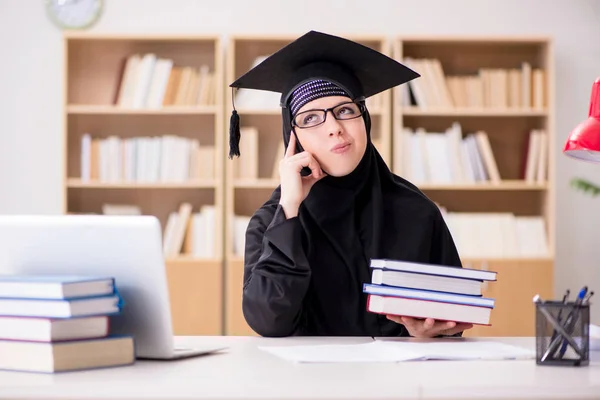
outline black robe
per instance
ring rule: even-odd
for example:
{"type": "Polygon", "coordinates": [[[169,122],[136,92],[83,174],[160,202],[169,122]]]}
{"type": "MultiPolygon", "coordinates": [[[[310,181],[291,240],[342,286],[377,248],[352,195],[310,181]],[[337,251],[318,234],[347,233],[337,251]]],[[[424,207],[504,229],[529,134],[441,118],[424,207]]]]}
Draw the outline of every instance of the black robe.
{"type": "Polygon", "coordinates": [[[242,307],[245,320],[258,335],[276,337],[295,335],[328,336],[408,336],[407,328],[380,315],[368,312],[366,306],[367,295],[363,293],[363,284],[370,282],[370,258],[385,258],[462,267],[460,258],[450,233],[438,207],[414,185],[391,172],[370,140],[370,121],[367,114],[368,142],[364,157],[352,173],[344,177],[325,177],[315,184],[300,207],[297,217],[286,219],[284,211],[279,204],[280,188],[275,189],[271,196],[251,218],[246,234],[242,307]]]}

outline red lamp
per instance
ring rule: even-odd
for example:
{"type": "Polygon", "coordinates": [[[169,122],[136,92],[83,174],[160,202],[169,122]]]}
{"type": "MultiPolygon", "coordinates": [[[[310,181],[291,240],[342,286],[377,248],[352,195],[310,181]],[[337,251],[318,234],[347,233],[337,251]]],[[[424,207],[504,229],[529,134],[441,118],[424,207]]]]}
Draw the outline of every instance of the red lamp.
{"type": "Polygon", "coordinates": [[[593,163],[600,163],[600,78],[597,78],[593,85],[592,90],[589,108],[588,119],[582,122],[570,133],[569,137],[564,146],[563,153],[568,156],[576,159],[593,163]]]}

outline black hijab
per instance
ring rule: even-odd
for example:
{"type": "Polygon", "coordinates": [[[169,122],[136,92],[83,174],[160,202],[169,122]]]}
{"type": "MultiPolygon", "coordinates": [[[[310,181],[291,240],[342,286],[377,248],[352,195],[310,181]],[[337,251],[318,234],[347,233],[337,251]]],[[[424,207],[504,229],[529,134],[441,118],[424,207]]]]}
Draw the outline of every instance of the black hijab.
{"type": "MultiPolygon", "coordinates": [[[[297,334],[312,335],[403,336],[408,334],[403,326],[367,311],[367,295],[362,292],[363,285],[371,281],[370,260],[374,258],[386,258],[460,266],[460,260],[451,238],[437,206],[412,184],[392,173],[373,144],[371,138],[371,117],[365,105],[364,121],[367,137],[366,150],[359,164],[350,174],[340,177],[327,176],[316,183],[300,207],[298,216],[303,229],[302,244],[311,268],[311,282],[304,301],[305,305],[300,329],[297,334]]],[[[289,141],[291,114],[284,109],[282,116],[284,127],[284,143],[289,141]]],[[[271,201],[278,201],[280,192],[278,187],[273,194],[271,201]]]]}
{"type": "MultiPolygon", "coordinates": [[[[404,326],[367,311],[367,295],[363,293],[363,285],[371,280],[370,259],[382,258],[460,266],[460,259],[438,207],[411,183],[392,173],[371,141],[371,119],[367,109],[363,115],[367,137],[366,151],[356,169],[344,177],[326,176],[314,185],[300,207],[298,215],[301,233],[297,236],[296,223],[284,224],[293,231],[265,242],[261,226],[269,225],[279,207],[280,187],[275,190],[270,198],[255,214],[249,228],[252,241],[247,249],[248,261],[245,266],[245,312],[257,326],[264,324],[261,331],[288,334],[286,326],[279,329],[275,325],[282,321],[299,318],[294,334],[311,335],[407,336],[404,326]],[[304,277],[311,278],[306,293],[300,300],[294,291],[305,287],[304,277]],[[305,258],[308,265],[302,260],[301,271],[290,257],[305,258]],[[258,264],[262,265],[259,274],[251,279],[258,264]],[[302,301],[300,312],[296,314],[297,301],[302,301]],[[297,246],[301,246],[304,254],[296,254],[297,246]],[[264,244],[268,254],[261,254],[264,244]],[[294,316],[286,314],[289,308],[294,316]],[[266,261],[270,256],[273,264],[266,261]]],[[[416,78],[419,74],[387,56],[361,44],[339,37],[311,31],[278,51],[232,83],[231,87],[273,91],[281,94],[284,147],[288,146],[291,127],[290,99],[303,90],[302,86],[316,79],[326,80],[345,92],[354,101],[363,102],[367,98],[416,78]]],[[[239,155],[239,116],[233,109],[230,127],[230,156],[239,155]]]]}

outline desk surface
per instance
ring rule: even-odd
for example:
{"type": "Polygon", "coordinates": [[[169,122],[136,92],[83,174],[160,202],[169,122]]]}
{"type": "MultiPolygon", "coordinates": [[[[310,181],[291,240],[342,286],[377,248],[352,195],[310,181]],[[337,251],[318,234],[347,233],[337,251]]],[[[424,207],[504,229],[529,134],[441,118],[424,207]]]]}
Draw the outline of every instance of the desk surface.
{"type": "MultiPolygon", "coordinates": [[[[132,366],[56,374],[41,374],[0,371],[0,398],[31,399],[264,399],[470,399],[512,398],[533,399],[600,399],[600,362],[592,361],[587,368],[536,366],[535,360],[511,361],[422,361],[396,363],[308,364],[294,364],[258,349],[258,345],[281,345],[339,343],[365,343],[371,338],[270,338],[248,337],[177,337],[178,343],[189,345],[209,343],[230,346],[226,352],[196,358],[174,361],[138,361],[132,366]]],[[[490,338],[508,343],[530,347],[534,345],[533,338],[490,338]]]]}

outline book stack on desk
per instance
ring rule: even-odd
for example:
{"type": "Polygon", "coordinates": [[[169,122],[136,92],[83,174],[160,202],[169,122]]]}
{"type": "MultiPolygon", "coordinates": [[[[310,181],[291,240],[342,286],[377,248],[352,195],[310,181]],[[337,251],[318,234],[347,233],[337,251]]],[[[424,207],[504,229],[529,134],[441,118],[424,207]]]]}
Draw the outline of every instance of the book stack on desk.
{"type": "Polygon", "coordinates": [[[495,299],[482,296],[482,282],[496,280],[496,272],[472,269],[420,263],[381,259],[372,259],[371,264],[371,283],[365,283],[363,289],[368,296],[367,307],[368,311],[376,313],[417,318],[432,318],[437,320],[461,322],[479,325],[490,325],[490,316],[495,303],[495,299]]]}
{"type": "Polygon", "coordinates": [[[115,289],[114,278],[98,277],[49,276],[21,275],[0,276],[0,369],[51,373],[132,364],[135,359],[134,343],[132,336],[118,336],[110,334],[110,317],[121,312],[121,301],[115,289]]]}

